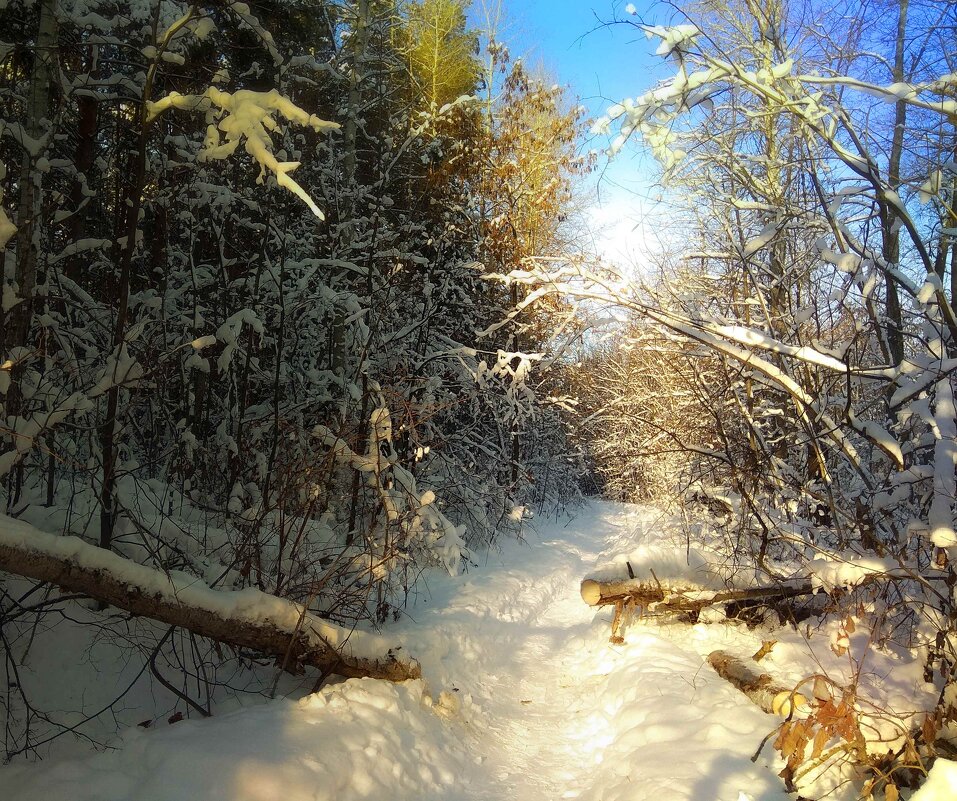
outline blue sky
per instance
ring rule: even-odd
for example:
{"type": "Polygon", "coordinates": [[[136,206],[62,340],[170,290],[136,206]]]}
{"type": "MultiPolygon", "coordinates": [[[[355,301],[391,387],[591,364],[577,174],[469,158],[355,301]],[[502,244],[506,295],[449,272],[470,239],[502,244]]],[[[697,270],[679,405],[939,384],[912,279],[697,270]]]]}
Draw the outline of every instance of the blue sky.
{"type": "MultiPolygon", "coordinates": [[[[668,73],[668,66],[653,54],[657,44],[649,41],[633,26],[604,24],[616,17],[634,19],[625,14],[626,0],[501,0],[505,23],[497,38],[507,44],[513,57],[521,56],[530,67],[542,69],[555,82],[568,87],[570,94],[578,97],[593,118],[601,116],[610,105],[643,92],[668,73]]],[[[602,156],[595,179],[598,195],[589,212],[599,249],[613,258],[639,262],[648,236],[645,220],[655,190],[650,186],[654,165],[637,147],[631,147],[610,164],[602,156]]],[[[649,10],[653,4],[647,0],[632,0],[646,21],[662,22],[649,10]]],[[[473,0],[471,15],[475,27],[484,27],[483,0],[473,0]]],[[[601,150],[607,145],[605,139],[593,139],[588,146],[601,150]]],[[[485,5],[494,6],[497,0],[485,0],[485,5]]]]}
{"type": "Polygon", "coordinates": [[[653,56],[654,47],[631,25],[605,25],[617,15],[619,19],[625,17],[624,3],[613,0],[505,0],[506,10],[511,20],[505,38],[514,55],[522,55],[530,64],[543,66],[560,83],[568,85],[595,114],[610,104],[639,93],[654,75],[659,59],[653,56]]]}

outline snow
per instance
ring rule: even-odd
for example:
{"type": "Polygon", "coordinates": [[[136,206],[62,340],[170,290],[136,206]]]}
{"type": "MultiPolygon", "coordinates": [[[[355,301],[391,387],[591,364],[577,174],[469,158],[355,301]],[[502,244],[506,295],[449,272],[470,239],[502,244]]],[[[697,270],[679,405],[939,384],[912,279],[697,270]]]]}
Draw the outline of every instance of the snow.
{"type": "Polygon", "coordinates": [[[397,685],[364,678],[294,702],[284,700],[233,713],[204,722],[183,721],[157,734],[134,726],[123,735],[120,751],[85,760],[62,761],[52,767],[5,769],[9,801],[39,797],[77,801],[152,801],[201,798],[207,801],[343,801],[373,798],[440,798],[452,788],[465,760],[462,747],[448,738],[440,716],[431,706],[420,681],[397,685]]]}
{"type": "Polygon", "coordinates": [[[781,223],[774,222],[765,226],[763,230],[755,237],[748,241],[744,246],[742,250],[742,256],[747,257],[753,255],[768,245],[776,236],[781,229],[781,223]]]}
{"type": "Polygon", "coordinates": [[[873,557],[867,558],[851,557],[845,560],[826,558],[811,560],[807,566],[813,588],[822,588],[830,592],[838,588],[848,589],[859,585],[870,579],[894,572],[899,565],[892,560],[873,557]]]}
{"type": "Polygon", "coordinates": [[[957,797],[957,762],[945,759],[939,757],[932,767],[928,775],[926,783],[911,797],[911,801],[940,801],[957,797]]]}
{"type": "Polygon", "coordinates": [[[104,369],[96,383],[89,393],[89,397],[94,398],[104,394],[114,387],[121,386],[128,388],[136,387],[145,374],[144,367],[129,353],[126,342],[120,344],[116,352],[108,357],[104,369]]]}
{"type": "MultiPolygon", "coordinates": [[[[280,161],[273,152],[273,143],[270,133],[279,127],[273,116],[279,114],[292,123],[311,128],[318,132],[326,132],[339,129],[339,124],[322,120],[298,107],[276,90],[260,92],[245,89],[230,94],[211,85],[202,95],[185,95],[174,91],[157,101],[149,103],[150,119],[154,119],[170,108],[185,110],[202,110],[208,112],[218,108],[219,120],[218,125],[209,124],[203,148],[198,155],[201,162],[224,159],[234,154],[240,142],[245,142],[245,150],[261,166],[260,182],[267,169],[273,174],[278,185],[293,193],[305,203],[317,218],[324,219],[324,215],[306,191],[289,175],[299,166],[299,162],[280,161]],[[221,142],[220,131],[225,140],[221,142]]],[[[236,11],[235,3],[231,8],[236,11]]]]}
{"type": "Polygon", "coordinates": [[[588,577],[597,581],[614,581],[629,578],[627,567],[629,563],[637,580],[653,582],[657,579],[669,586],[680,586],[691,589],[712,590],[728,589],[727,577],[714,567],[715,559],[695,546],[679,551],[672,547],[649,544],[644,544],[624,554],[616,554],[612,561],[589,573],[588,577]]]}
{"type": "Polygon", "coordinates": [[[87,238],[78,240],[72,242],[59,252],[49,258],[49,264],[54,264],[77,255],[83,253],[93,250],[100,250],[108,248],[112,245],[112,241],[108,239],[87,238]]]}
{"type": "Polygon", "coordinates": [[[662,40],[656,51],[656,55],[663,56],[668,56],[687,42],[691,41],[701,33],[695,25],[687,24],[670,27],[660,26],[642,26],[647,37],[656,36],[662,40]]]}
{"type": "MultiPolygon", "coordinates": [[[[696,575],[701,555],[683,558],[676,526],[655,510],[594,502],[571,521],[560,519],[522,541],[509,542],[466,575],[429,574],[427,592],[391,632],[422,664],[423,678],[397,685],[362,678],[336,683],[302,699],[282,699],[206,719],[125,731],[110,753],[0,768],[5,801],[118,801],[133,798],[143,801],[292,801],[382,799],[429,801],[551,801],[567,798],[595,801],[785,801],[789,797],[776,773],[781,766],[768,745],[752,760],[764,737],[779,724],[706,666],[705,655],[718,648],[742,655],[754,653],[769,633],[735,626],[636,621],[625,628],[625,645],[609,644],[611,610],[586,607],[578,596],[579,580],[626,554],[696,575]]],[[[762,664],[793,683],[824,670],[838,681],[842,663],[864,693],[881,686],[887,699],[904,698],[912,705],[919,676],[889,654],[873,651],[863,674],[826,648],[833,630],[826,627],[818,636],[823,653],[810,654],[798,633],[782,628],[770,635],[780,640],[762,664]]],[[[954,766],[939,759],[921,801],[950,797],[939,793],[954,779],[954,766]]],[[[847,640],[853,653],[868,639],[862,627],[847,640]]],[[[831,797],[843,801],[855,797],[853,784],[831,797]]],[[[12,529],[34,537],[34,530],[12,521],[12,529]]]]}
{"type": "Polygon", "coordinates": [[[795,347],[779,341],[758,330],[738,325],[715,325],[711,326],[712,330],[719,334],[749,347],[755,347],[777,353],[783,353],[805,362],[846,374],[848,370],[848,365],[838,359],[807,346],[795,347]]]}
{"type": "Polygon", "coordinates": [[[190,344],[193,349],[198,350],[214,345],[218,341],[214,335],[206,335],[195,339],[190,344]]]}

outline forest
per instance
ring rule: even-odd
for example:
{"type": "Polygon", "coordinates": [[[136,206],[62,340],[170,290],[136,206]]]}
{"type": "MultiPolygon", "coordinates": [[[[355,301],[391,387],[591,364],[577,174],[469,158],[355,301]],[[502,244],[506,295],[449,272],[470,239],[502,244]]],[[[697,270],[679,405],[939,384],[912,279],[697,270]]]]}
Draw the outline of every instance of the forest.
{"type": "MultiPolygon", "coordinates": [[[[591,65],[608,58],[589,36],[611,30],[636,61],[628,97],[601,98],[598,117],[562,77],[562,52],[547,67],[512,45],[518,4],[440,0],[0,0],[0,715],[3,731],[0,798],[266,801],[312,799],[835,801],[957,799],[957,3],[947,0],[712,0],[592,4],[592,29],[573,32],[591,65]],[[644,187],[641,254],[610,256],[592,222],[607,171],[637,155],[644,187]]],[[[572,9],[526,7],[551,25],[572,9]]]]}

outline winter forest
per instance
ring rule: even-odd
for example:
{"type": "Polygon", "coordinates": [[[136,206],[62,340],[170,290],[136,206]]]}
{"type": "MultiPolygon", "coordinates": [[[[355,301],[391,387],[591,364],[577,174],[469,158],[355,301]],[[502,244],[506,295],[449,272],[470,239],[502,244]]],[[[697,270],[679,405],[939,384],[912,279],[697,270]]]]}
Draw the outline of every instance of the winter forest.
{"type": "Polygon", "coordinates": [[[450,0],[0,0],[0,722],[0,801],[556,801],[896,801],[957,799],[957,2],[946,0],[719,0],[538,3],[450,0]],[[590,96],[562,73],[573,51],[592,72],[621,57],[620,94],[590,96]],[[535,51],[515,22],[563,26],[577,50],[535,51]],[[608,248],[599,215],[630,231],[634,251],[608,248]]]}

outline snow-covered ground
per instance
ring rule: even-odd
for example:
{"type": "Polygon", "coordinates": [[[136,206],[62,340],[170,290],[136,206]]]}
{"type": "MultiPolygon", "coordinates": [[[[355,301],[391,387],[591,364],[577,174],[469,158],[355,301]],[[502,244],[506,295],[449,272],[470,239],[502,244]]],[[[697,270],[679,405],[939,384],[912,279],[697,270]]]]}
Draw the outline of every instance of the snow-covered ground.
{"type": "Polygon", "coordinates": [[[589,801],[774,801],[787,798],[769,745],[754,763],[751,758],[778,720],[762,712],[708,667],[702,655],[720,647],[749,655],[761,644],[761,634],[739,626],[645,622],[632,623],[623,646],[608,644],[611,610],[589,608],[579,599],[579,581],[590,569],[655,538],[660,527],[654,511],[598,502],[585,508],[574,520],[544,525],[525,542],[509,542],[464,577],[430,577],[428,588],[396,632],[423,667],[423,680],[397,685],[368,679],[344,681],[298,700],[279,700],[197,721],[189,720],[155,730],[127,729],[114,752],[0,768],[0,796],[7,801],[160,801],[302,801],[367,799],[469,801],[553,801],[570,797],[589,801]]]}

